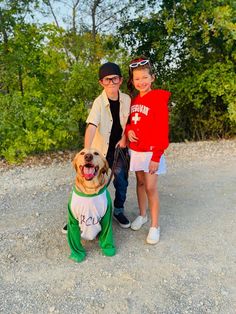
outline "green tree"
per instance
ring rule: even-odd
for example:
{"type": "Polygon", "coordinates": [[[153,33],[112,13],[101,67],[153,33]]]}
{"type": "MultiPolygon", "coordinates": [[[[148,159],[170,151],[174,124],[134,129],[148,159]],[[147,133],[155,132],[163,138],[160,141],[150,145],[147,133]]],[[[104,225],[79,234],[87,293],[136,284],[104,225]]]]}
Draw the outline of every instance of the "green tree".
{"type": "MultiPolygon", "coordinates": [[[[11,53],[12,49],[9,44],[9,42],[14,36],[14,30],[17,25],[24,25],[26,17],[32,12],[33,8],[37,7],[38,1],[27,0],[15,1],[4,1],[0,0],[0,71],[1,79],[0,83],[1,89],[3,89],[7,92],[9,92],[9,82],[3,79],[9,77],[8,67],[10,66],[12,68],[12,58],[11,53]]],[[[19,63],[15,70],[17,73],[18,79],[18,83],[21,90],[22,88],[22,79],[21,77],[22,73],[20,63],[19,63]]],[[[15,67],[14,63],[13,67],[15,67]]]]}
{"type": "Polygon", "coordinates": [[[145,54],[153,61],[160,79],[159,84],[163,87],[171,88],[173,106],[171,114],[172,140],[194,139],[198,140],[215,137],[221,137],[233,134],[236,122],[235,105],[236,94],[235,73],[236,50],[235,41],[236,37],[235,10],[235,2],[229,0],[224,1],[216,0],[207,1],[203,0],[193,1],[169,1],[163,1],[160,10],[151,14],[149,19],[139,17],[133,21],[126,23],[121,31],[126,43],[133,48],[132,53],[145,54]],[[136,46],[131,45],[136,42],[136,46]]]}
{"type": "Polygon", "coordinates": [[[0,94],[0,109],[1,113],[0,128],[0,155],[12,162],[24,158],[29,154],[52,150],[78,147],[82,142],[87,114],[87,109],[99,92],[99,88],[97,72],[100,64],[100,59],[106,60],[112,58],[112,61],[122,53],[114,50],[112,36],[105,35],[101,36],[97,35],[98,57],[95,63],[91,55],[91,43],[88,39],[91,34],[76,35],[81,49],[74,50],[75,46],[69,44],[71,39],[71,33],[53,25],[43,25],[39,27],[33,24],[15,24],[13,34],[8,41],[8,54],[3,56],[4,62],[8,64],[2,77],[9,90],[6,94],[0,94]],[[21,86],[18,85],[19,80],[17,68],[21,66],[21,86]],[[70,63],[68,59],[68,52],[70,56],[70,63]],[[65,51],[66,43],[67,54],[65,51]]]}
{"type": "Polygon", "coordinates": [[[4,77],[5,81],[10,88],[7,94],[0,95],[0,108],[1,112],[0,131],[0,155],[11,161],[24,158],[28,154],[55,149],[60,149],[68,147],[72,147],[78,143],[80,138],[78,123],[83,124],[86,115],[85,100],[74,97],[72,92],[69,96],[67,90],[68,80],[70,80],[70,66],[67,62],[66,56],[63,49],[61,30],[54,26],[43,26],[39,29],[34,25],[23,25],[21,24],[14,27],[14,35],[8,40],[8,53],[5,59],[8,63],[7,71],[4,77]],[[15,70],[19,65],[21,68],[21,89],[18,85],[17,75],[14,76],[15,70]],[[79,115],[72,119],[74,113],[79,115]]]}
{"type": "Polygon", "coordinates": [[[82,141],[88,108],[100,91],[97,71],[102,62],[109,61],[117,62],[127,71],[127,59],[128,51],[120,45],[115,36],[115,25],[128,8],[128,5],[142,3],[138,1],[132,1],[116,2],[116,7],[112,1],[86,1],[87,6],[79,6],[80,1],[73,1],[72,23],[68,22],[69,27],[63,30],[55,13],[54,3],[62,1],[40,1],[0,1],[0,110],[1,114],[0,125],[0,156],[11,162],[22,159],[29,154],[60,149],[78,147],[82,141]],[[34,9],[40,11],[42,2],[47,5],[53,15],[55,24],[34,24],[34,9]],[[86,25],[82,20],[83,12],[92,18],[91,23],[86,25]],[[106,13],[105,9],[109,11],[109,15],[103,15],[106,13]]]}

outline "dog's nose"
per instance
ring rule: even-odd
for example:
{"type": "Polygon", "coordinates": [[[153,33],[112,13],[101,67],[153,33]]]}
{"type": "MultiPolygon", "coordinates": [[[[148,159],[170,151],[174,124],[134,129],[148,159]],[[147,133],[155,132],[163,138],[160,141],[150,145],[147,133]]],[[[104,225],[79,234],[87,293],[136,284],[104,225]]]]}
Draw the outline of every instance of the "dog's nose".
{"type": "Polygon", "coordinates": [[[86,154],[85,154],[84,158],[86,162],[88,162],[92,161],[93,157],[93,155],[89,153],[88,153],[86,154]]]}

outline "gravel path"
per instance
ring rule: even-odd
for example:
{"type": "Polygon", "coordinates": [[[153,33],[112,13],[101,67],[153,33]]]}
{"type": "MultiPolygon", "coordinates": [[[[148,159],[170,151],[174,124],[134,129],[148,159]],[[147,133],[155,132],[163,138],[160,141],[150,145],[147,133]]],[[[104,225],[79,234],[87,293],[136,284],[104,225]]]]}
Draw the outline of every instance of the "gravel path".
{"type": "MultiPolygon", "coordinates": [[[[61,228],[66,219],[68,198],[74,179],[74,173],[70,161],[60,162],[56,161],[49,165],[19,166],[8,169],[0,168],[0,313],[6,314],[67,313],[155,313],[159,314],[196,313],[214,313],[234,314],[236,307],[236,216],[235,212],[236,196],[236,140],[226,141],[171,144],[167,152],[168,174],[159,178],[159,187],[161,203],[161,242],[155,246],[146,245],[145,240],[148,230],[148,223],[139,231],[120,229],[114,221],[114,232],[117,248],[117,255],[113,257],[106,257],[101,254],[96,241],[86,242],[87,258],[83,263],[78,264],[68,259],[69,250],[65,236],[61,234],[61,228]]],[[[134,175],[130,173],[130,182],[125,211],[132,221],[136,216],[137,208],[134,175]]]]}

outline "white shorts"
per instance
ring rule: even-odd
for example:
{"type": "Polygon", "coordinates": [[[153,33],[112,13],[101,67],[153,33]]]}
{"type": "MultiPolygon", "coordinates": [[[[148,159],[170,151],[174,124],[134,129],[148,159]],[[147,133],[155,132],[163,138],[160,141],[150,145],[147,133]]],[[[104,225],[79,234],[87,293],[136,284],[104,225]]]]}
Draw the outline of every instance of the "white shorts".
{"type": "MultiPolygon", "coordinates": [[[[149,164],[153,154],[153,152],[138,152],[130,149],[129,151],[130,155],[130,171],[143,171],[149,173],[149,164]]],[[[159,162],[159,167],[156,173],[156,174],[160,175],[161,174],[165,174],[166,172],[166,166],[165,157],[166,156],[162,155],[159,162]]]]}

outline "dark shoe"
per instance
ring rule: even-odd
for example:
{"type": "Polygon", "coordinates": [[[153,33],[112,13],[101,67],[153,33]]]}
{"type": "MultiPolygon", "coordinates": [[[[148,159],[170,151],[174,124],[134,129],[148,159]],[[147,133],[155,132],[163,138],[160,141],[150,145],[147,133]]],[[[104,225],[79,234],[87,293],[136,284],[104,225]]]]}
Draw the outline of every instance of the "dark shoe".
{"type": "Polygon", "coordinates": [[[114,218],[122,228],[129,228],[130,226],[130,221],[125,217],[123,213],[120,213],[117,215],[114,214],[113,216],[114,218]]]}
{"type": "Polygon", "coordinates": [[[67,234],[67,224],[65,224],[61,231],[62,231],[63,234],[67,234]]]}

